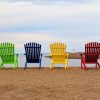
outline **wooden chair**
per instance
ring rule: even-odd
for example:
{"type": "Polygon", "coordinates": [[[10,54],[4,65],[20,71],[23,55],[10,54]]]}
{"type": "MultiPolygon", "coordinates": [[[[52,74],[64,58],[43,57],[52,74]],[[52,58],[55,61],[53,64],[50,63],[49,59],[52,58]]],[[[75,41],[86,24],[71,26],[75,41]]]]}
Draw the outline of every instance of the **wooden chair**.
{"type": "Polygon", "coordinates": [[[62,43],[54,43],[50,45],[51,54],[52,60],[52,62],[50,66],[50,69],[52,69],[53,65],[56,64],[64,64],[65,70],[68,68],[68,53],[66,53],[66,44],[62,43]]]}
{"type": "Polygon", "coordinates": [[[85,45],[85,53],[83,54],[81,54],[81,68],[87,69],[86,64],[96,64],[96,69],[98,64],[99,68],[100,66],[100,65],[98,61],[98,58],[100,54],[100,43],[95,42],[91,42],[86,44],[85,45]]]}
{"type": "Polygon", "coordinates": [[[24,45],[25,49],[26,61],[24,70],[26,67],[27,69],[27,63],[39,63],[39,68],[41,68],[41,61],[42,57],[41,50],[41,45],[37,43],[29,42],[31,43],[27,43],[24,45]]]}
{"type": "Polygon", "coordinates": [[[2,69],[4,66],[4,64],[14,64],[13,68],[14,70],[17,66],[18,68],[18,54],[15,54],[15,51],[14,44],[10,43],[6,42],[8,43],[0,43],[0,55],[2,62],[0,66],[1,66],[2,69]]]}

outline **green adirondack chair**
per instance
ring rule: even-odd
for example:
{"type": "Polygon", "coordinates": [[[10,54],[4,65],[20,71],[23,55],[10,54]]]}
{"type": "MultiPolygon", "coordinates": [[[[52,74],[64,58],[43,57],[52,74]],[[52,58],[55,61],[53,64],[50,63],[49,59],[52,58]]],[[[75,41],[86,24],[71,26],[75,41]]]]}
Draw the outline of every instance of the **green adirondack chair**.
{"type": "Polygon", "coordinates": [[[0,65],[0,68],[3,68],[4,66],[4,64],[14,64],[13,68],[14,70],[17,66],[18,68],[18,54],[15,54],[15,53],[14,49],[15,51],[14,44],[10,43],[0,43],[0,53],[1,61],[2,61],[0,65]]]}

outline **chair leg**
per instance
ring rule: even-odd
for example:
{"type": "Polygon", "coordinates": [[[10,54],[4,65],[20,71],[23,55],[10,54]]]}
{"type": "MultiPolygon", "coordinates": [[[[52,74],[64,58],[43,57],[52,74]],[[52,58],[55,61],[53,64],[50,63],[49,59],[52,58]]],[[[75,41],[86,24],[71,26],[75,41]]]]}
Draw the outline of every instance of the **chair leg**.
{"type": "Polygon", "coordinates": [[[97,65],[99,66],[100,69],[100,65],[97,61],[97,65]]]}
{"type": "Polygon", "coordinates": [[[4,68],[4,64],[2,62],[0,66],[1,69],[4,68]]]}
{"type": "Polygon", "coordinates": [[[53,63],[51,63],[50,67],[50,71],[51,69],[52,71],[53,63]]]}
{"type": "Polygon", "coordinates": [[[16,64],[14,64],[13,69],[16,69],[16,64]]]}
{"type": "Polygon", "coordinates": [[[96,69],[97,67],[97,62],[96,64],[96,69]]]}
{"type": "Polygon", "coordinates": [[[40,69],[41,67],[41,62],[40,60],[39,67],[40,69]]]}
{"type": "Polygon", "coordinates": [[[85,63],[83,63],[84,65],[84,69],[86,70],[87,69],[85,63]]]}
{"type": "Polygon", "coordinates": [[[27,67],[27,61],[25,64],[24,71],[27,67]]]}
{"type": "Polygon", "coordinates": [[[82,65],[82,59],[81,62],[81,68],[83,68],[82,65]]]}
{"type": "Polygon", "coordinates": [[[65,69],[66,71],[67,67],[65,64],[65,69]]]}
{"type": "Polygon", "coordinates": [[[16,60],[16,67],[18,67],[18,60],[16,60]]]}
{"type": "Polygon", "coordinates": [[[14,69],[18,68],[17,67],[17,62],[14,62],[13,70],[14,69]]]}
{"type": "Polygon", "coordinates": [[[65,64],[65,70],[68,69],[68,64],[69,63],[65,64]]]}
{"type": "Polygon", "coordinates": [[[17,68],[18,66],[18,61],[17,63],[17,68]]]}

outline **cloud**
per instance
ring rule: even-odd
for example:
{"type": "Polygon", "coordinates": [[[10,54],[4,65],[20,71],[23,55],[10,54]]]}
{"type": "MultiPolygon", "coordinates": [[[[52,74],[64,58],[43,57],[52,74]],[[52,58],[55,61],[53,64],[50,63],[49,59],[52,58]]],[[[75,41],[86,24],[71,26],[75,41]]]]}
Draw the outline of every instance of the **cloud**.
{"type": "Polygon", "coordinates": [[[48,5],[44,4],[40,5],[41,4],[35,4],[31,2],[8,2],[4,1],[6,2],[0,2],[0,9],[4,9],[2,10],[0,10],[0,42],[9,41],[9,42],[13,42],[16,44],[17,48],[23,48],[23,44],[27,42],[35,41],[39,41],[43,42],[44,41],[43,45],[45,45],[44,50],[45,51],[47,43],[49,46],[49,42],[56,41],[64,41],[70,45],[69,48],[71,49],[74,47],[80,47],[76,45],[78,44],[79,45],[86,42],[91,41],[99,41],[100,39],[100,32],[99,34],[100,28],[99,30],[100,22],[100,3],[78,3],[72,2],[64,4],[65,5],[61,4],[61,2],[60,0],[58,5],[56,1],[56,4],[52,5],[48,5]]]}
{"type": "Polygon", "coordinates": [[[25,32],[21,33],[17,32],[19,33],[14,32],[16,33],[11,33],[7,32],[9,33],[4,33],[0,35],[0,42],[6,42],[7,41],[16,43],[20,43],[32,41],[60,41],[61,40],[60,37],[56,38],[58,37],[55,38],[52,34],[52,36],[48,34],[42,33],[23,33],[25,32]]]}
{"type": "Polygon", "coordinates": [[[5,2],[7,3],[0,3],[0,9],[4,9],[0,11],[0,31],[7,31],[11,30],[14,31],[14,29],[18,31],[30,30],[35,29],[33,30],[50,29],[54,29],[61,28],[63,29],[67,27],[72,26],[72,27],[79,24],[86,22],[92,23],[96,23],[96,24],[100,22],[99,20],[100,14],[100,4],[73,4],[73,3],[66,6],[67,5],[37,5],[30,3],[9,3],[5,2]]]}
{"type": "Polygon", "coordinates": [[[6,32],[8,33],[4,33],[0,35],[0,43],[5,42],[11,42],[15,44],[16,50],[16,51],[21,53],[24,52],[24,44],[30,42],[35,42],[39,43],[43,45],[43,47],[42,51],[45,52],[47,51],[48,52],[47,46],[49,48],[50,43],[54,41],[61,41],[63,40],[59,38],[61,37],[56,37],[56,39],[53,35],[51,36],[50,34],[40,33],[18,33],[20,32],[16,33],[12,33],[6,32]]]}
{"type": "Polygon", "coordinates": [[[92,2],[100,2],[100,0],[0,0],[1,1],[16,2],[27,2],[40,3],[50,3],[63,2],[77,2],[81,3],[92,2]]]}
{"type": "Polygon", "coordinates": [[[92,36],[84,36],[86,35],[78,37],[77,38],[78,34],[66,34],[68,33],[64,34],[52,33],[51,34],[47,33],[40,33],[42,32],[38,33],[21,33],[17,32],[19,33],[4,33],[0,35],[0,42],[11,42],[15,44],[17,54],[18,53],[23,53],[24,51],[24,44],[28,42],[36,42],[42,44],[42,52],[49,52],[50,44],[54,42],[63,42],[67,44],[68,46],[68,51],[72,51],[74,47],[76,51],[79,51],[84,49],[84,44],[88,42],[95,41],[99,42],[100,38],[100,34],[99,36],[95,36],[95,38],[93,35],[89,34],[87,34],[92,36]],[[62,36],[64,37],[61,37],[62,36]]]}

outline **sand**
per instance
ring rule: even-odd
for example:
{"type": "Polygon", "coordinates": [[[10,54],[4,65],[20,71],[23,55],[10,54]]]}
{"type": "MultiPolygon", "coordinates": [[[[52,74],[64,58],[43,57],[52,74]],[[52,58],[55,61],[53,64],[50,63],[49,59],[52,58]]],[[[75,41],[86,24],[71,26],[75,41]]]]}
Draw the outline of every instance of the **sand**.
{"type": "Polygon", "coordinates": [[[62,68],[55,68],[51,71],[47,68],[37,69],[39,68],[31,68],[24,70],[20,68],[15,70],[11,69],[6,69],[0,70],[0,100],[100,100],[100,69],[96,69],[94,68],[86,70],[83,70],[79,68],[70,68],[67,70],[66,71],[62,68]]]}

